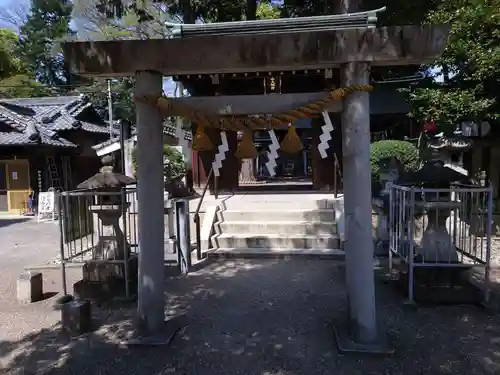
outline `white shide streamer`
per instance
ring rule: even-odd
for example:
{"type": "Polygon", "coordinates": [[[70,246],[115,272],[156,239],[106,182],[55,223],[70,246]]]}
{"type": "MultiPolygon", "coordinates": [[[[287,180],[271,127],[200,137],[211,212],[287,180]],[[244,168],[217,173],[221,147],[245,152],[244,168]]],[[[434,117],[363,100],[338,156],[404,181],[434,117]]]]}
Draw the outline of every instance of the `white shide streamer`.
{"type": "Polygon", "coordinates": [[[273,129],[270,129],[268,132],[270,136],[271,142],[269,146],[269,152],[267,152],[268,161],[265,165],[267,169],[270,176],[272,177],[276,175],[275,169],[277,165],[276,160],[279,157],[277,151],[279,150],[280,146],[279,142],[273,129]]]}
{"type": "Polygon", "coordinates": [[[327,153],[326,151],[329,147],[328,141],[332,139],[330,132],[334,130],[334,128],[329,115],[327,111],[325,109],[322,113],[325,124],[325,125],[322,126],[322,133],[319,138],[320,139],[320,143],[318,145],[318,150],[321,157],[323,159],[327,158],[327,153]]]}
{"type": "Polygon", "coordinates": [[[221,176],[219,171],[221,167],[222,169],[222,162],[226,157],[225,153],[229,151],[227,136],[226,134],[223,130],[220,134],[221,139],[221,143],[218,147],[218,152],[216,153],[214,162],[212,164],[213,172],[216,177],[217,177],[221,176]]]}

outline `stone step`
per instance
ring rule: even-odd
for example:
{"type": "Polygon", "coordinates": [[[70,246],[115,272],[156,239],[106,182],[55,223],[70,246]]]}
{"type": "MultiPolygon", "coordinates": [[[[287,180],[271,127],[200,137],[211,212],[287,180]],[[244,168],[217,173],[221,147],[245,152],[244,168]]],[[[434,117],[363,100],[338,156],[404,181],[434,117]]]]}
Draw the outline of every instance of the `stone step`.
{"type": "Polygon", "coordinates": [[[272,221],[268,222],[246,221],[226,221],[218,224],[221,232],[226,234],[235,233],[247,233],[247,235],[260,235],[273,234],[285,236],[291,233],[306,235],[335,235],[337,230],[335,222],[303,221],[272,221]]]}
{"type": "Polygon", "coordinates": [[[340,249],[340,240],[338,236],[334,235],[310,235],[290,234],[285,236],[281,236],[276,234],[262,235],[249,235],[245,233],[239,234],[231,233],[213,236],[213,243],[215,248],[271,248],[294,249],[340,249]]]}
{"type": "Polygon", "coordinates": [[[344,251],[337,249],[301,249],[297,248],[293,249],[277,248],[220,248],[218,249],[211,249],[206,254],[208,258],[234,258],[238,259],[255,258],[265,258],[278,259],[291,257],[328,259],[342,261],[346,260],[344,251]]]}
{"type": "Polygon", "coordinates": [[[272,222],[295,221],[299,222],[306,221],[329,222],[335,222],[335,213],[333,209],[307,210],[293,208],[289,209],[275,210],[268,209],[258,210],[229,210],[218,212],[219,217],[222,218],[224,222],[238,221],[255,222],[272,222]]]}
{"type": "Polygon", "coordinates": [[[252,210],[268,209],[289,209],[291,206],[295,209],[305,209],[309,210],[324,209],[332,209],[338,206],[341,201],[340,199],[322,199],[318,200],[306,199],[297,199],[293,200],[289,199],[278,200],[275,199],[271,200],[248,200],[243,203],[238,201],[229,201],[225,202],[225,205],[228,210],[235,210],[244,209],[251,206],[252,210]]]}

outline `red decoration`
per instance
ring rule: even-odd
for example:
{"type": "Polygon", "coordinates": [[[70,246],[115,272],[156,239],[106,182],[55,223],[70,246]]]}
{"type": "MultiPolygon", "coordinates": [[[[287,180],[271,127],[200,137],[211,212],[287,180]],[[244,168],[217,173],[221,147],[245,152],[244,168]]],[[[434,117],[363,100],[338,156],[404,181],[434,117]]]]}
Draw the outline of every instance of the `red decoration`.
{"type": "Polygon", "coordinates": [[[424,125],[424,131],[432,133],[435,133],[437,131],[437,127],[434,120],[432,120],[428,122],[424,125]]]}

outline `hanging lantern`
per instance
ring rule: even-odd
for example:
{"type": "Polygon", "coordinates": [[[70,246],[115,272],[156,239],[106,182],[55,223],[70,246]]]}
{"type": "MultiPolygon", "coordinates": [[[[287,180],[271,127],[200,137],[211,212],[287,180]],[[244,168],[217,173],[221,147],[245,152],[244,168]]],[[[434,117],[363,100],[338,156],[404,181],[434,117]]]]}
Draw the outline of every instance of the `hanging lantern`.
{"type": "Polygon", "coordinates": [[[288,129],[288,131],[280,146],[282,151],[286,152],[291,154],[301,152],[299,151],[303,150],[303,145],[296,131],[296,127],[290,125],[288,129]]]}
{"type": "Polygon", "coordinates": [[[235,156],[240,159],[248,159],[257,157],[258,153],[254,145],[253,140],[253,135],[251,131],[248,130],[243,132],[242,138],[238,145],[238,147],[235,153],[235,156]]]}
{"type": "Polygon", "coordinates": [[[206,151],[213,150],[214,147],[212,143],[207,135],[204,130],[204,128],[202,125],[198,125],[196,133],[192,142],[192,149],[196,151],[206,151]]]}

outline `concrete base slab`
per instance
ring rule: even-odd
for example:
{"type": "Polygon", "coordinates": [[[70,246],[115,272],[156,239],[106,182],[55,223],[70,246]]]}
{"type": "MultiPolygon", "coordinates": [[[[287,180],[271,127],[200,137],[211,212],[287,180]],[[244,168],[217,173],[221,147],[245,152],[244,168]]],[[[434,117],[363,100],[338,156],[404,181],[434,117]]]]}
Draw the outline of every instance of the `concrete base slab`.
{"type": "Polygon", "coordinates": [[[383,334],[379,334],[379,340],[372,343],[362,343],[354,341],[351,337],[347,328],[348,324],[340,324],[333,327],[337,347],[340,353],[359,353],[364,354],[385,355],[394,354],[394,349],[388,345],[387,340],[383,334]]]}

